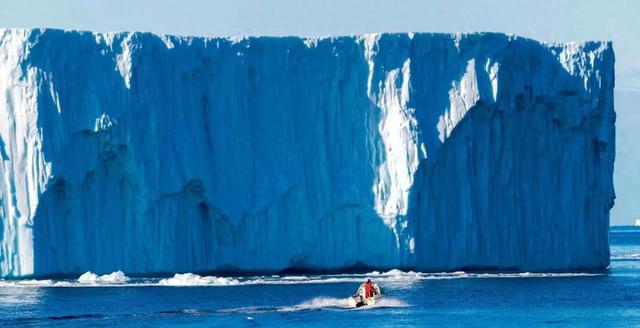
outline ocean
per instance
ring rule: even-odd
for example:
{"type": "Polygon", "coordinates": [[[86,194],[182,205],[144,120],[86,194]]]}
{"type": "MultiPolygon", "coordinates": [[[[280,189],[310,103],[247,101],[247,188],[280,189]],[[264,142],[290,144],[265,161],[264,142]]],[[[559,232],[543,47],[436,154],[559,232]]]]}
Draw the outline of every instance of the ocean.
{"type": "Polygon", "coordinates": [[[85,274],[79,280],[0,280],[0,326],[129,327],[269,327],[273,326],[346,327],[387,327],[442,326],[495,327],[562,326],[625,327],[640,326],[640,229],[633,227],[612,227],[610,232],[611,264],[607,272],[595,273],[436,273],[404,272],[397,270],[364,274],[235,277],[202,277],[191,274],[177,275],[172,278],[129,278],[121,273],[103,276],[85,274]],[[368,276],[381,285],[384,296],[376,306],[346,309],[346,300],[368,276]]]}

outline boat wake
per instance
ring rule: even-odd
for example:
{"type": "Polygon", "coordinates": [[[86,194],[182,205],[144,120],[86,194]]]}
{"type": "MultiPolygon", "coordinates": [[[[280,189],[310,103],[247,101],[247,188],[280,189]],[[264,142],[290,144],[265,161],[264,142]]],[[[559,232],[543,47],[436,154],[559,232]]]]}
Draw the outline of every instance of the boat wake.
{"type": "Polygon", "coordinates": [[[409,305],[401,300],[393,298],[384,297],[378,300],[375,305],[365,306],[357,308],[348,308],[346,299],[333,298],[327,297],[317,297],[313,299],[294,306],[280,308],[277,312],[287,312],[322,309],[332,309],[330,308],[339,309],[364,310],[378,308],[408,307],[409,305]]]}
{"type": "Polygon", "coordinates": [[[297,305],[279,308],[277,312],[291,312],[307,310],[326,309],[334,308],[338,309],[343,308],[347,308],[347,304],[346,299],[335,298],[327,297],[317,297],[311,300],[303,302],[297,305]]]}
{"type": "Polygon", "coordinates": [[[221,313],[237,313],[252,314],[272,312],[280,312],[282,313],[304,311],[325,310],[364,310],[378,308],[395,308],[406,307],[410,306],[401,300],[394,298],[382,298],[374,305],[357,308],[350,308],[347,304],[346,298],[337,298],[320,296],[293,306],[271,307],[247,307],[227,309],[218,311],[221,313]]]}

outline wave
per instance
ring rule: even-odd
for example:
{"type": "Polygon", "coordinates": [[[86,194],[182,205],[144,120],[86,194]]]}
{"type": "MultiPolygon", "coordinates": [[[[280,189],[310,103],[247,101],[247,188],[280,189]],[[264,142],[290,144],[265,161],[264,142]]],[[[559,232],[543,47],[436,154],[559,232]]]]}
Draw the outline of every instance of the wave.
{"type": "MultiPolygon", "coordinates": [[[[365,274],[314,275],[284,276],[275,275],[269,276],[239,277],[228,277],[202,276],[191,273],[176,274],[170,278],[129,278],[121,271],[117,271],[110,274],[100,275],[89,272],[82,275],[76,280],[0,280],[0,287],[121,287],[154,286],[181,287],[190,286],[212,287],[229,286],[264,285],[315,284],[338,283],[360,283],[369,278],[373,279],[385,286],[392,286],[400,288],[421,280],[470,279],[499,279],[587,277],[604,275],[601,273],[468,273],[463,271],[434,273],[426,273],[410,271],[406,272],[396,269],[385,272],[375,271],[365,274]]],[[[632,254],[633,259],[640,259],[640,254],[632,254]]]]}
{"type": "Polygon", "coordinates": [[[627,261],[640,260],[640,246],[636,245],[631,246],[611,246],[610,251],[610,261],[627,261]]]}
{"type": "Polygon", "coordinates": [[[611,258],[609,258],[613,261],[620,260],[640,260],[640,253],[630,253],[626,254],[622,253],[624,254],[612,254],[611,258]]]}

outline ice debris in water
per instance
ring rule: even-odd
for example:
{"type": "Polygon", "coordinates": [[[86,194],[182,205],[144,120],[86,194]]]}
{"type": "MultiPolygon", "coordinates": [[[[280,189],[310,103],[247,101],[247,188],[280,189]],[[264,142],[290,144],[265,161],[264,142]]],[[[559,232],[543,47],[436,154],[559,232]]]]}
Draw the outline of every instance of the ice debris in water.
{"type": "Polygon", "coordinates": [[[169,278],[160,280],[159,283],[160,285],[169,286],[204,286],[208,285],[213,286],[227,286],[240,285],[240,281],[236,279],[232,278],[209,276],[203,277],[199,275],[191,273],[187,273],[183,274],[175,274],[173,278],[169,278]]]}
{"type": "MultiPolygon", "coordinates": [[[[518,273],[476,273],[459,271],[455,272],[408,272],[395,269],[385,272],[374,271],[366,274],[351,274],[304,276],[289,276],[285,277],[275,276],[259,276],[238,278],[230,277],[201,276],[193,273],[176,274],[171,278],[160,279],[151,277],[131,279],[120,271],[105,275],[98,275],[91,272],[86,273],[76,280],[72,281],[62,280],[6,280],[0,279],[0,288],[5,287],[80,287],[125,286],[129,287],[134,286],[235,286],[258,285],[280,285],[307,284],[362,283],[365,279],[370,278],[383,287],[397,288],[402,289],[422,280],[473,279],[516,279],[578,277],[590,277],[602,275],[602,273],[534,273],[530,272],[518,273]]],[[[307,306],[310,304],[300,304],[300,306],[307,306]]],[[[316,299],[315,302],[321,302],[321,299],[316,299]]]]}
{"type": "Polygon", "coordinates": [[[125,283],[129,281],[129,278],[121,271],[117,271],[110,274],[100,275],[95,274],[89,271],[81,275],[78,279],[78,283],[83,284],[112,284],[125,283]]]}
{"type": "Polygon", "coordinates": [[[375,271],[368,273],[368,276],[380,278],[384,278],[384,279],[392,282],[395,281],[402,281],[404,282],[417,280],[421,279],[421,273],[412,271],[405,272],[398,269],[393,269],[386,272],[382,273],[375,271]]]}

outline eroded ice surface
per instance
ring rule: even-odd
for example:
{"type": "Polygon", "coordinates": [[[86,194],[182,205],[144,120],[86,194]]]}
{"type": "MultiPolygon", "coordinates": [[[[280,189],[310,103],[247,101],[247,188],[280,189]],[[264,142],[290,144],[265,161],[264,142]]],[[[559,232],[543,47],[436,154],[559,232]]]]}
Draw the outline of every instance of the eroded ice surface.
{"type": "Polygon", "coordinates": [[[503,34],[383,34],[328,38],[207,38],[162,36],[145,33],[93,33],[76,31],[0,29],[0,276],[15,276],[123,272],[134,274],[215,271],[276,271],[284,269],[341,269],[358,265],[379,268],[399,267],[430,271],[470,268],[531,271],[605,268],[609,262],[608,219],[614,196],[612,181],[615,113],[613,109],[614,57],[610,42],[547,44],[503,34]]]}

